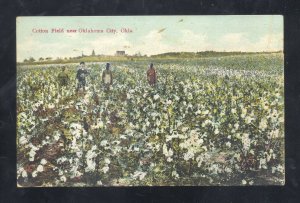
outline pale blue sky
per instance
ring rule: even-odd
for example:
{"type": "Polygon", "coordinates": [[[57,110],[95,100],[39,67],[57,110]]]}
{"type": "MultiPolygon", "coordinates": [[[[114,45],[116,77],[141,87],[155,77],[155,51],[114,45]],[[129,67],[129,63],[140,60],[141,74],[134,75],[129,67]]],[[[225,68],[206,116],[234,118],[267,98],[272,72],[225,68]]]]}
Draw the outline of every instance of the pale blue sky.
{"type": "Polygon", "coordinates": [[[278,15],[247,15],[243,16],[239,15],[234,15],[226,16],[221,15],[217,16],[127,16],[85,17],[17,17],[17,61],[21,61],[31,56],[35,58],[44,57],[61,57],[78,56],[82,52],[87,55],[91,54],[93,48],[97,54],[113,54],[118,50],[124,50],[129,54],[134,54],[138,52],[149,55],[167,52],[178,51],[190,51],[194,52],[207,50],[224,51],[272,51],[283,50],[283,17],[278,15]],[[96,29],[103,29],[105,33],[77,33],[67,34],[66,29],[81,29],[79,28],[96,29]],[[64,28],[65,33],[51,33],[51,28],[64,28]],[[48,29],[49,33],[33,33],[32,29],[48,29]],[[132,33],[121,33],[120,28],[128,28],[132,30],[132,33]],[[115,29],[119,32],[115,34],[105,32],[107,28],[115,29]]]}

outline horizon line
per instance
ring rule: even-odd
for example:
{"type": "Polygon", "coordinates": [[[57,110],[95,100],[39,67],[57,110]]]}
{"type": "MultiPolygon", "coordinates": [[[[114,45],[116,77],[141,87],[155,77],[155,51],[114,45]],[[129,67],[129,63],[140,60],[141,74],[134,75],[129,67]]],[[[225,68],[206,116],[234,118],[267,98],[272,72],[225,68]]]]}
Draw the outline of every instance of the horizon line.
{"type": "MultiPolygon", "coordinates": [[[[36,61],[36,62],[41,58],[45,59],[50,58],[52,58],[49,60],[57,60],[66,58],[71,59],[83,57],[97,57],[101,56],[108,57],[122,57],[120,56],[129,57],[127,56],[135,57],[151,57],[165,54],[184,53],[193,53],[193,54],[209,52],[220,53],[277,53],[284,52],[284,50],[265,51],[229,51],[223,50],[225,51],[206,50],[208,51],[203,51],[191,52],[187,51],[177,52],[164,52],[157,54],[149,55],[145,54],[141,54],[138,56],[137,53],[132,55],[124,54],[126,55],[119,55],[119,56],[115,54],[113,55],[102,54],[92,55],[84,55],[84,53],[82,57],[82,55],[76,56],[65,56],[53,58],[54,57],[37,57],[36,59],[33,57],[36,61]]],[[[23,59],[23,61],[22,62],[18,61],[15,62],[19,63],[24,63],[24,60],[28,60],[32,57],[30,55],[30,57],[23,59]]],[[[125,51],[123,50],[117,50],[120,51],[125,51]]]]}

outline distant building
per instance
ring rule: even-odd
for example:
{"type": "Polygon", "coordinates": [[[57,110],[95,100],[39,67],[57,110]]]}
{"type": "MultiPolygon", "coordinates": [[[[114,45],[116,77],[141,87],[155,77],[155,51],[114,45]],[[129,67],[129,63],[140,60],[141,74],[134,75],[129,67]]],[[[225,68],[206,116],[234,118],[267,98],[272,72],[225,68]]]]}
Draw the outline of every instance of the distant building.
{"type": "Polygon", "coordinates": [[[116,51],[116,54],[114,55],[119,56],[125,56],[125,51],[116,51]]]}

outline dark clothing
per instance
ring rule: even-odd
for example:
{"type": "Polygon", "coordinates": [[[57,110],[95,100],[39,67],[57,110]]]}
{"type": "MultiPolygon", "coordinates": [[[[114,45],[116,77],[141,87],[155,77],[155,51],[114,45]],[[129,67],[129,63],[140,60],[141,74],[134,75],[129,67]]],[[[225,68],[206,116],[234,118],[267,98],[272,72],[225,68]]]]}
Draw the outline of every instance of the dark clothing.
{"type": "Polygon", "coordinates": [[[81,88],[85,89],[86,84],[86,80],[79,80],[78,83],[77,90],[79,90],[81,88]]]}
{"type": "Polygon", "coordinates": [[[86,77],[88,73],[89,72],[85,69],[79,68],[81,69],[78,69],[76,77],[79,81],[85,80],[86,77]]]}
{"type": "Polygon", "coordinates": [[[78,80],[77,92],[80,88],[81,88],[85,89],[86,81],[86,76],[88,75],[88,71],[85,69],[81,68],[79,69],[78,69],[76,77],[78,80]]]}
{"type": "Polygon", "coordinates": [[[67,86],[69,81],[69,76],[64,72],[60,72],[58,76],[58,79],[60,86],[67,86]]]}
{"type": "Polygon", "coordinates": [[[155,69],[154,68],[150,68],[149,70],[148,68],[147,75],[147,79],[150,85],[153,86],[155,85],[157,80],[156,73],[155,69]]]}

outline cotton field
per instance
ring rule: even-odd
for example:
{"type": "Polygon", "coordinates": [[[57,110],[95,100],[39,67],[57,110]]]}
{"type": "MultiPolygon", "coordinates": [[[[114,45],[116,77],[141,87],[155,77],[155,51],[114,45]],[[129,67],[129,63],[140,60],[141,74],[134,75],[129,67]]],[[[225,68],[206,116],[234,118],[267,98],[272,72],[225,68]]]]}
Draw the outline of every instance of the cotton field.
{"type": "Polygon", "coordinates": [[[75,77],[78,64],[60,64],[29,66],[22,65],[17,67],[17,180],[19,187],[41,186],[45,187],[66,186],[124,186],[229,185],[284,185],[284,92],[283,58],[282,54],[260,54],[248,56],[239,56],[201,59],[163,60],[152,61],[157,72],[158,81],[155,87],[149,86],[146,79],[146,72],[150,61],[138,61],[110,62],[113,75],[113,84],[109,91],[105,90],[101,82],[102,72],[105,68],[105,63],[86,63],[89,70],[86,91],[75,92],[77,82],[75,77]],[[60,89],[57,83],[57,77],[62,65],[66,65],[66,71],[70,77],[69,85],[60,89]]]}

